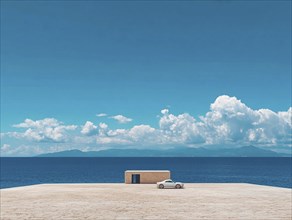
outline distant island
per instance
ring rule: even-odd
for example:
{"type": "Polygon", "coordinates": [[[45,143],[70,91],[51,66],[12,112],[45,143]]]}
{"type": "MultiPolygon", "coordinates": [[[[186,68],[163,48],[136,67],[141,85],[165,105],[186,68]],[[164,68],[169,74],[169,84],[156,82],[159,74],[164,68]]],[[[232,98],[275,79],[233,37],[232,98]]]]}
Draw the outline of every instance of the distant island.
{"type": "Polygon", "coordinates": [[[51,153],[41,154],[36,157],[291,157],[291,154],[278,153],[273,151],[260,148],[253,146],[244,146],[237,148],[213,149],[202,148],[204,147],[196,148],[178,148],[161,150],[147,149],[112,149],[96,151],[88,151],[86,152],[78,150],[70,150],[51,153]]]}

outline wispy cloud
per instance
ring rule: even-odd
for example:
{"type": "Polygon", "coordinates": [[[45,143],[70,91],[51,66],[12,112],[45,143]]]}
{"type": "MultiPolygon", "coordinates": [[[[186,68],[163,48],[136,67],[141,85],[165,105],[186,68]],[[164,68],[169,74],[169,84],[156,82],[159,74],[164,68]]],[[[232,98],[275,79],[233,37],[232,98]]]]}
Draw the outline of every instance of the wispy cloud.
{"type": "Polygon", "coordinates": [[[132,121],[132,119],[124,116],[122,115],[116,115],[114,116],[109,117],[113,119],[114,119],[120,123],[123,124],[128,123],[132,121]]]}
{"type": "Polygon", "coordinates": [[[98,117],[106,117],[108,115],[105,113],[100,113],[95,115],[98,117]]]}

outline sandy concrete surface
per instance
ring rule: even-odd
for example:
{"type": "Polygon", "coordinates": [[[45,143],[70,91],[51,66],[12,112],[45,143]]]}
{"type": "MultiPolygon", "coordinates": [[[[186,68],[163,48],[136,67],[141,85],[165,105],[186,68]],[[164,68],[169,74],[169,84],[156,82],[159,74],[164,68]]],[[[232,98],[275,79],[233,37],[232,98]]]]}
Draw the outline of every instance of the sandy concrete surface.
{"type": "Polygon", "coordinates": [[[246,219],[250,220],[255,219],[262,219],[267,220],[272,219],[291,220],[291,189],[263,186],[248,184],[185,184],[185,189],[157,189],[155,185],[101,184],[44,184],[42,185],[27,186],[0,190],[1,194],[1,220],[12,219],[46,219],[50,220],[65,219],[71,220],[78,219],[174,219],[178,220],[183,219],[246,219]]]}

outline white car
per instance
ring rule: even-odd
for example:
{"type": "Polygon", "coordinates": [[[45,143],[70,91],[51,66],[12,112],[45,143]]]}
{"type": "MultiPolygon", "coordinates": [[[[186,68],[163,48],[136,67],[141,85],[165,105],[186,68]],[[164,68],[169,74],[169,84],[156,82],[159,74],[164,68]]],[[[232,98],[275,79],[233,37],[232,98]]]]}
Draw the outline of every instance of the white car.
{"type": "Polygon", "coordinates": [[[157,186],[159,189],[168,188],[174,188],[179,189],[183,188],[184,184],[180,182],[175,182],[170,179],[165,180],[160,182],[157,182],[157,186]]]}

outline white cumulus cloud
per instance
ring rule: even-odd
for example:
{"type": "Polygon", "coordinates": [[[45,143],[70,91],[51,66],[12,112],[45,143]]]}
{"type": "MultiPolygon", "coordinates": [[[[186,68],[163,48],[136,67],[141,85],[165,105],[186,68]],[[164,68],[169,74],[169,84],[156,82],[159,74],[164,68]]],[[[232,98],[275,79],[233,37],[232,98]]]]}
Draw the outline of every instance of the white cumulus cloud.
{"type": "MultiPolygon", "coordinates": [[[[210,110],[202,116],[195,117],[188,113],[173,114],[167,109],[162,109],[157,126],[153,127],[147,124],[135,125],[127,129],[118,128],[112,130],[109,125],[105,123],[100,123],[97,125],[90,121],[86,121],[84,125],[80,127],[80,133],[76,132],[69,132],[76,129],[77,125],[67,125],[53,118],[47,118],[40,120],[35,120],[27,119],[23,122],[13,126],[24,131],[14,131],[1,133],[1,139],[6,144],[1,146],[1,151],[9,151],[12,156],[14,151],[21,155],[21,150],[25,150],[28,155],[30,143],[43,144],[50,144],[55,141],[58,145],[58,149],[67,149],[67,147],[78,146],[83,149],[89,149],[94,150],[94,147],[103,148],[116,148],[125,147],[140,148],[155,147],[160,148],[180,146],[187,146],[191,147],[204,146],[233,146],[238,147],[251,144],[256,146],[276,148],[278,146],[287,147],[291,147],[292,135],[291,137],[292,125],[292,106],[286,111],[275,112],[269,109],[252,109],[236,97],[224,95],[218,97],[214,102],[210,104],[210,110]],[[13,142],[9,142],[12,138],[21,140],[21,147],[17,147],[13,142]]],[[[110,116],[120,123],[127,123],[133,120],[122,115],[110,116]]],[[[43,151],[38,144],[33,152],[43,151]]]]}
{"type": "Polygon", "coordinates": [[[98,126],[96,126],[90,121],[86,121],[86,123],[82,126],[81,133],[85,135],[89,135],[88,136],[96,134],[98,130],[97,127],[98,126]]]}
{"type": "MultiPolygon", "coordinates": [[[[138,147],[142,145],[157,144],[159,136],[157,134],[157,130],[148,125],[137,125],[129,129],[120,129],[110,130],[107,125],[106,127],[103,123],[103,127],[104,128],[100,128],[100,132],[98,136],[97,137],[96,142],[99,144],[105,144],[126,145],[135,145],[138,147]]],[[[101,123],[100,126],[101,127],[101,123]]]]}
{"type": "Polygon", "coordinates": [[[231,97],[224,95],[219,97],[211,104],[210,111],[203,117],[201,117],[203,124],[206,142],[211,144],[226,143],[253,144],[272,145],[288,143],[291,139],[291,123],[289,123],[289,117],[291,121],[291,108],[286,112],[273,112],[272,110],[266,109],[253,110],[247,106],[235,97],[231,97]]]}
{"type": "Polygon", "coordinates": [[[169,109],[162,109],[161,112],[164,116],[165,115],[169,113],[169,109]]]}
{"type": "Polygon", "coordinates": [[[160,130],[164,138],[163,142],[166,144],[172,143],[172,144],[176,143],[177,144],[191,144],[189,145],[203,143],[204,139],[200,130],[201,128],[201,123],[197,123],[194,117],[193,117],[187,113],[181,114],[177,116],[170,114],[167,112],[160,118],[159,125],[160,130]]]}
{"type": "Polygon", "coordinates": [[[61,142],[66,141],[66,140],[68,136],[67,132],[70,131],[74,130],[78,127],[75,125],[63,125],[63,123],[53,118],[46,118],[44,119],[35,121],[30,119],[25,119],[25,121],[19,124],[13,125],[13,127],[19,128],[23,128],[27,129],[23,132],[17,132],[15,133],[15,137],[22,137],[31,140],[39,142],[61,142]]]}
{"type": "Polygon", "coordinates": [[[108,126],[101,132],[97,138],[97,143],[108,144],[118,144],[147,145],[151,146],[156,145],[203,146],[210,145],[231,145],[240,146],[252,144],[263,146],[277,146],[275,145],[291,146],[291,108],[286,112],[274,112],[268,109],[263,109],[255,110],[249,107],[240,100],[235,97],[231,97],[226,95],[221,95],[210,106],[210,110],[203,116],[201,116],[197,119],[189,114],[185,113],[177,115],[171,114],[168,109],[161,109],[162,115],[159,120],[159,128],[154,128],[148,125],[137,125],[129,129],[119,129],[111,130],[108,126]]]}
{"type": "Polygon", "coordinates": [[[3,144],[1,148],[1,151],[5,151],[4,152],[8,151],[11,147],[11,145],[7,144],[3,144]]]}

